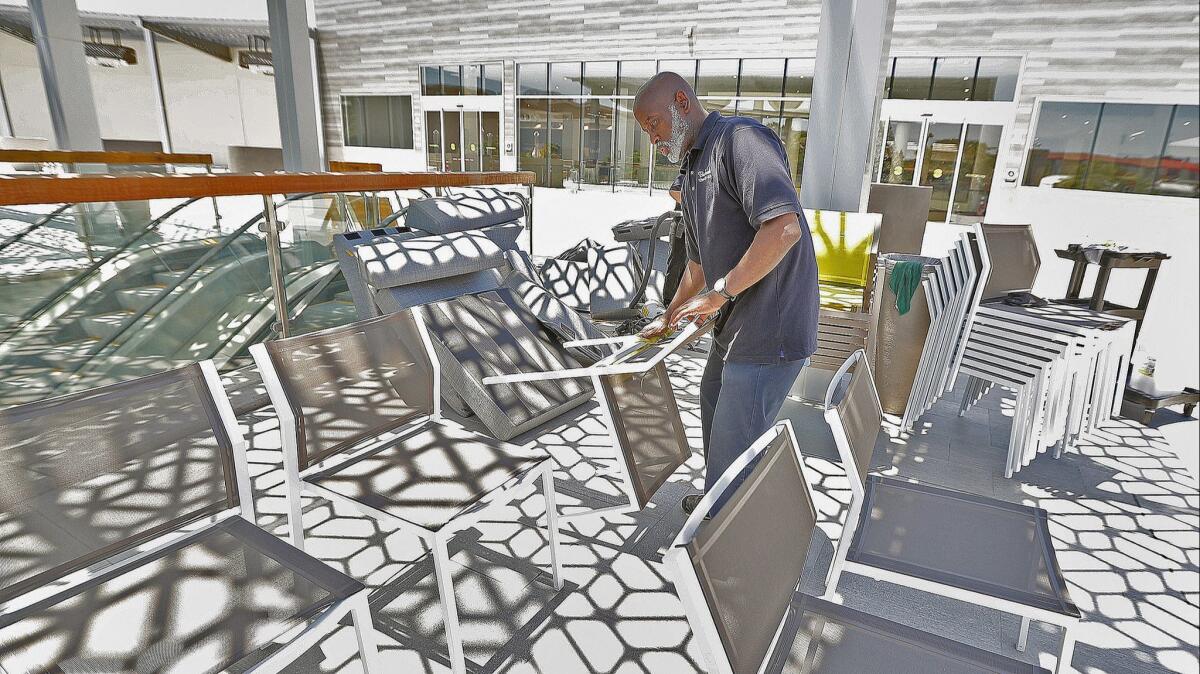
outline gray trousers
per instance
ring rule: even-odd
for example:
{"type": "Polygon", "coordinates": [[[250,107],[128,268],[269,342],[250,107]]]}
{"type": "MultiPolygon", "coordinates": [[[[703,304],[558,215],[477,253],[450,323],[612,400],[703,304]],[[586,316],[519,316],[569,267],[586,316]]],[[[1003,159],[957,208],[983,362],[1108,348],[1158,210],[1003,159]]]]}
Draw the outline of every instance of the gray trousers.
{"type": "Polygon", "coordinates": [[[713,342],[700,385],[702,436],[706,459],[705,491],[709,491],[731,463],[771,427],[789,391],[808,360],[787,361],[771,364],[724,362],[725,351],[713,342]]]}

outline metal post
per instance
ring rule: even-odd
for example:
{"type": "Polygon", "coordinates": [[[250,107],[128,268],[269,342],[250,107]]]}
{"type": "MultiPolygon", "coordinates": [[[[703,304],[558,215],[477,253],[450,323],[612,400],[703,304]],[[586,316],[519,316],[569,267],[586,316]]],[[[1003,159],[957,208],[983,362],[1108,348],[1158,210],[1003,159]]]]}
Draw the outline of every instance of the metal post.
{"type": "Polygon", "coordinates": [[[153,82],[153,87],[156,109],[158,116],[160,139],[163,151],[169,153],[174,152],[162,80],[160,63],[156,35],[139,20],[137,21],[141,24],[153,82]]]}
{"type": "Polygon", "coordinates": [[[59,149],[82,150],[102,150],[99,125],[90,77],[87,71],[78,10],[74,0],[28,0],[30,15],[38,58],[56,145],[59,149]]]}
{"type": "Polygon", "coordinates": [[[290,332],[287,310],[287,301],[283,275],[280,238],[279,234],[281,229],[278,219],[275,205],[270,195],[263,195],[265,221],[260,228],[265,232],[266,236],[269,270],[271,278],[272,291],[277,313],[277,323],[273,327],[275,333],[282,337],[288,337],[290,332]]]}
{"type": "Polygon", "coordinates": [[[0,135],[11,136],[15,136],[16,134],[13,128],[12,121],[7,102],[4,89],[2,73],[0,73],[0,135]]]}
{"type": "Polygon", "coordinates": [[[533,231],[534,211],[534,201],[535,181],[529,184],[528,213],[526,223],[529,239],[529,254],[531,258],[534,254],[534,235],[533,231]]]}
{"type": "Polygon", "coordinates": [[[275,88],[285,169],[289,171],[322,171],[325,165],[324,161],[316,94],[316,76],[313,68],[314,60],[310,38],[306,4],[304,0],[267,0],[275,88]]]}

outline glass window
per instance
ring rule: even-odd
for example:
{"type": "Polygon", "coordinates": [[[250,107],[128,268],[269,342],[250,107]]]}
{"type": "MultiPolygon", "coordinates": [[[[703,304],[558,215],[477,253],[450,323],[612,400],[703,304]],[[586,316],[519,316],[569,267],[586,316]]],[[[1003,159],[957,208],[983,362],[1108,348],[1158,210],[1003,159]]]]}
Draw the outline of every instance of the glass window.
{"type": "Polygon", "coordinates": [[[946,221],[950,205],[950,193],[955,177],[955,168],[963,129],[961,124],[945,123],[932,123],[927,126],[924,153],[921,164],[921,185],[933,187],[929,217],[931,221],[946,221]]]}
{"type": "Polygon", "coordinates": [[[737,105],[737,115],[756,119],[778,133],[781,109],[781,103],[777,100],[738,100],[737,105]]]}
{"type": "Polygon", "coordinates": [[[700,96],[711,96],[732,97],[737,95],[738,73],[739,63],[737,59],[705,59],[699,61],[696,92],[700,96]]]}
{"type": "Polygon", "coordinates": [[[476,172],[480,170],[482,157],[481,144],[481,129],[479,119],[479,113],[474,111],[466,111],[457,113],[451,112],[446,114],[456,115],[461,118],[462,130],[462,150],[464,170],[468,172],[476,172]]]}
{"type": "Polygon", "coordinates": [[[783,87],[785,63],[785,59],[743,59],[742,63],[739,90],[739,95],[743,97],[764,97],[777,98],[782,95],[783,87]]]}
{"type": "Polygon", "coordinates": [[[808,97],[812,95],[812,82],[815,71],[815,59],[801,58],[787,59],[784,96],[789,97],[808,97]]]}
{"type": "Polygon", "coordinates": [[[691,59],[682,59],[680,60],[660,60],[658,63],[658,72],[675,72],[685,79],[690,85],[695,86],[696,65],[696,61],[691,59]]]}
{"type": "Polygon", "coordinates": [[[582,91],[582,84],[581,63],[577,62],[550,63],[549,90],[550,95],[580,95],[582,91]]]}
{"type": "Polygon", "coordinates": [[[462,67],[463,80],[462,78],[462,95],[478,95],[482,93],[482,67],[479,65],[466,65],[462,67]]]}
{"type": "Polygon", "coordinates": [[[913,58],[908,57],[893,59],[894,63],[889,94],[889,98],[896,99],[910,99],[923,100],[929,98],[931,82],[933,73],[933,58],[913,58]]]}
{"type": "Polygon", "coordinates": [[[344,144],[351,146],[365,146],[365,114],[362,97],[352,96],[347,96],[342,98],[344,144]]]}
{"type": "Polygon", "coordinates": [[[462,71],[461,66],[441,66],[442,74],[443,94],[449,96],[462,94],[462,71]]]}
{"type": "Polygon", "coordinates": [[[1041,105],[1036,128],[1029,153],[1023,184],[1027,186],[1048,186],[1070,188],[1082,188],[1084,172],[1087,166],[1101,107],[1100,103],[1062,102],[1046,102],[1041,105]]]}
{"type": "Polygon", "coordinates": [[[922,123],[915,121],[902,121],[894,120],[889,122],[882,152],[882,160],[879,182],[893,184],[912,185],[916,169],[916,164],[920,149],[922,123]]]}
{"type": "MultiPolygon", "coordinates": [[[[523,99],[518,102],[518,166],[521,171],[531,171],[535,173],[538,185],[547,186],[547,173],[549,129],[548,99],[523,99]]],[[[544,74],[545,68],[543,64],[542,69],[544,74]]]]}
{"type": "Polygon", "coordinates": [[[789,160],[793,175],[793,182],[798,188],[801,183],[809,117],[809,101],[790,101],[782,103],[782,111],[780,123],[779,134],[789,160]]]}
{"type": "Polygon", "coordinates": [[[981,57],[979,61],[977,76],[972,100],[983,101],[1014,101],[1022,59],[1013,57],[981,57]]]}
{"type": "Polygon", "coordinates": [[[581,181],[586,184],[610,185],[613,180],[612,144],[613,140],[615,108],[614,100],[610,98],[598,98],[585,100],[582,127],[582,160],[581,181]]]}
{"type": "Polygon", "coordinates": [[[422,80],[422,91],[423,95],[442,95],[441,70],[439,66],[424,66],[421,68],[422,80]]]}
{"type": "Polygon", "coordinates": [[[548,94],[547,83],[547,63],[527,63],[518,65],[518,95],[544,95],[548,94]]]}
{"type": "Polygon", "coordinates": [[[582,108],[581,101],[574,99],[550,99],[549,173],[548,187],[564,187],[564,182],[579,183],[579,160],[581,145],[581,132],[582,108]]]}
{"type": "Polygon", "coordinates": [[[633,96],[656,72],[656,61],[620,61],[620,75],[618,95],[633,96]]]}
{"type": "Polygon", "coordinates": [[[617,78],[617,62],[613,61],[584,63],[584,95],[603,96],[611,96],[616,92],[617,78]]]}
{"type": "Polygon", "coordinates": [[[1084,189],[1150,194],[1170,119],[1171,106],[1136,104],[1103,104],[1099,124],[1090,164],[1086,174],[1084,189]]]}
{"type": "Polygon", "coordinates": [[[445,162],[445,171],[460,172],[464,170],[462,163],[463,156],[462,131],[462,114],[456,111],[443,111],[442,119],[443,125],[443,155],[445,162]]]}
{"type": "Polygon", "coordinates": [[[936,58],[932,87],[931,100],[971,100],[978,58],[971,57],[967,58],[936,58]]]}
{"type": "MultiPolygon", "coordinates": [[[[632,100],[617,100],[617,119],[614,161],[614,179],[617,186],[647,186],[651,154],[648,136],[641,130],[632,113],[632,100]]],[[[625,63],[622,62],[622,82],[624,82],[625,63]]]]}
{"type": "Polygon", "coordinates": [[[345,96],[343,100],[343,131],[346,145],[411,149],[413,145],[413,138],[411,96],[345,96]]]}
{"type": "Polygon", "coordinates": [[[485,95],[503,95],[503,66],[499,64],[486,64],[482,66],[482,89],[481,93],[485,95]]]}
{"type": "Polygon", "coordinates": [[[1200,196],[1200,105],[1176,106],[1170,129],[1154,183],[1154,193],[1171,196],[1196,197],[1200,196]]]}
{"type": "Polygon", "coordinates": [[[501,166],[500,159],[500,137],[499,112],[481,112],[482,167],[484,171],[499,171],[501,166]]]}

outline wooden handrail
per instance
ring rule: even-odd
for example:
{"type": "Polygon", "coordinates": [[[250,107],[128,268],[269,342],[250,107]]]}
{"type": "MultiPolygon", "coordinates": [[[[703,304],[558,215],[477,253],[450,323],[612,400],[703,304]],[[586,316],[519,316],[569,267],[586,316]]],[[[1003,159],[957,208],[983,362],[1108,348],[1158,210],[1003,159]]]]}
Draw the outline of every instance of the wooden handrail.
{"type": "Polygon", "coordinates": [[[91,174],[45,176],[0,176],[0,205],[8,206],[38,204],[107,202],[157,199],[251,195],[277,195],[305,193],[364,192],[413,189],[428,187],[460,187],[498,185],[532,185],[535,181],[535,173],[527,171],[511,172],[449,173],[421,172],[382,173],[281,173],[164,175],[136,174],[109,175],[91,174]]]}
{"type": "Polygon", "coordinates": [[[115,151],[32,150],[9,149],[0,151],[0,162],[9,163],[60,163],[67,164],[86,163],[109,164],[192,164],[209,165],[213,164],[212,154],[115,151]]]}
{"type": "Polygon", "coordinates": [[[343,161],[331,160],[329,163],[329,172],[383,172],[382,164],[378,163],[343,161]]]}

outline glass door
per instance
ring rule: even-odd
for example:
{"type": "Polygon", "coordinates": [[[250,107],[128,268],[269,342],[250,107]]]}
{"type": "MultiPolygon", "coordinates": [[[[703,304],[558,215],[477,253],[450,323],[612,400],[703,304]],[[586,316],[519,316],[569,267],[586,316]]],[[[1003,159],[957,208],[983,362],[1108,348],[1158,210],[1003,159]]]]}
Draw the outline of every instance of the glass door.
{"type": "Polygon", "coordinates": [[[500,171],[500,147],[501,139],[500,116],[498,112],[469,110],[442,110],[426,112],[426,146],[428,170],[456,172],[500,171]]]}
{"type": "Polygon", "coordinates": [[[885,120],[876,177],[877,182],[932,187],[929,221],[967,224],[983,221],[985,214],[1004,128],[1002,124],[975,123],[971,120],[925,113],[920,115],[898,115],[885,120]]]}
{"type": "Polygon", "coordinates": [[[500,157],[500,131],[499,112],[480,112],[481,126],[482,171],[499,171],[501,166],[500,157]]]}

